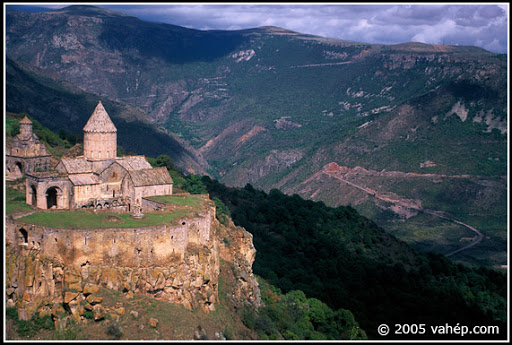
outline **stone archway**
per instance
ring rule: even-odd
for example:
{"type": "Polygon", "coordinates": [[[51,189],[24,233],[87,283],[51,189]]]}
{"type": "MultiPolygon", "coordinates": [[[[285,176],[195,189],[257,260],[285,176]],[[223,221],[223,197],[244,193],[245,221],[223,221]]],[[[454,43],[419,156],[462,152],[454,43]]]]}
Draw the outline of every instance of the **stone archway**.
{"type": "Polygon", "coordinates": [[[51,209],[53,207],[58,208],[58,198],[61,194],[60,188],[56,187],[51,187],[47,189],[46,193],[47,209],[51,209]]]}
{"type": "Polygon", "coordinates": [[[20,241],[19,243],[24,245],[28,244],[28,233],[25,229],[21,228],[19,229],[20,237],[20,241]]]}
{"type": "Polygon", "coordinates": [[[23,174],[25,172],[24,169],[22,162],[18,161],[15,164],[15,173],[18,174],[23,174]]]}
{"type": "Polygon", "coordinates": [[[31,194],[32,192],[31,199],[31,205],[38,207],[37,206],[37,190],[35,186],[33,185],[31,185],[31,194]]]}

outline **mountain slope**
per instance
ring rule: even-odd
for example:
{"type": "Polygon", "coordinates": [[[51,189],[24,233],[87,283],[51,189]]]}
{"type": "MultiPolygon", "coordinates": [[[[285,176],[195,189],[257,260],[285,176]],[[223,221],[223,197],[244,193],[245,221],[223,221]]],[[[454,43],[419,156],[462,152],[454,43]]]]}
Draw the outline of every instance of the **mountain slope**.
{"type": "MultiPolygon", "coordinates": [[[[456,320],[465,325],[479,323],[501,324],[500,333],[507,327],[502,322],[505,318],[506,303],[502,296],[506,294],[505,274],[492,269],[472,268],[456,264],[441,255],[422,254],[411,249],[407,244],[384,231],[350,207],[342,206],[335,208],[326,207],[324,203],[305,200],[296,195],[288,196],[275,189],[267,194],[248,185],[243,188],[229,188],[206,177],[202,178],[211,196],[219,198],[230,208],[235,224],[242,226],[253,234],[254,244],[258,252],[254,265],[254,271],[285,291],[299,288],[307,294],[321,299],[334,308],[342,307],[351,310],[358,321],[371,339],[383,339],[377,332],[379,325],[384,324],[411,324],[442,325],[451,324],[456,320]],[[494,296],[487,300],[486,293],[494,296]]],[[[429,329],[425,334],[391,332],[385,339],[433,339],[429,329]]]]}
{"type": "MultiPolygon", "coordinates": [[[[492,54],[479,48],[422,44],[414,42],[388,46],[323,38],[271,27],[237,31],[198,31],[165,24],[148,23],[133,17],[89,6],[71,6],[60,10],[38,13],[24,13],[7,8],[7,57],[57,73],[63,79],[83,89],[140,108],[151,126],[181,139],[197,151],[198,162],[212,176],[232,186],[243,186],[248,183],[268,191],[273,188],[324,201],[333,206],[349,203],[382,221],[379,225],[392,230],[404,220],[398,214],[386,215],[394,207],[369,200],[365,206],[355,191],[349,191],[353,198],[331,191],[341,186],[335,181],[308,186],[309,180],[331,162],[353,169],[360,167],[370,170],[472,176],[462,187],[447,180],[447,188],[461,193],[452,192],[451,204],[459,204],[461,214],[483,224],[493,224],[488,233],[496,242],[488,247],[488,252],[500,252],[499,258],[481,258],[488,265],[503,264],[506,223],[505,182],[507,159],[507,56],[492,54]],[[493,205],[476,194],[470,196],[471,208],[464,198],[475,180],[481,185],[492,184],[499,195],[493,205]],[[472,215],[479,208],[497,209],[477,218],[472,215]]],[[[435,193],[436,185],[424,188],[435,192],[424,195],[413,195],[410,181],[399,185],[392,181],[375,181],[368,178],[364,183],[395,187],[389,191],[407,198],[418,198],[426,202],[439,198],[442,212],[450,211],[442,193],[435,193]]],[[[437,252],[446,253],[448,248],[435,248],[437,252]]]]}
{"type": "Polygon", "coordinates": [[[103,101],[118,130],[119,145],[129,151],[133,151],[151,156],[157,156],[162,153],[172,156],[178,166],[187,171],[198,173],[205,172],[201,164],[206,164],[200,156],[177,139],[161,132],[147,124],[141,111],[133,106],[111,101],[106,98],[84,92],[71,84],[59,80],[56,76],[37,69],[26,66],[7,59],[6,73],[7,85],[6,99],[8,111],[29,113],[50,129],[55,131],[62,129],[81,137],[83,128],[99,99],[103,101]]]}

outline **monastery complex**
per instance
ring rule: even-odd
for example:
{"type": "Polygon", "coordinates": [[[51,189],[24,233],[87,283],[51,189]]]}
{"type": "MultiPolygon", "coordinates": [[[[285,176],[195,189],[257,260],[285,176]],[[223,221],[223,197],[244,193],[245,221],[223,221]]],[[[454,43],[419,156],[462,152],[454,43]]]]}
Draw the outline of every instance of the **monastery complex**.
{"type": "Polygon", "coordinates": [[[24,173],[26,177],[26,203],[41,209],[114,208],[129,212],[140,213],[145,197],[172,194],[173,181],[165,167],[153,168],[144,156],[131,156],[117,157],[117,130],[100,101],[83,129],[84,133],[83,144],[83,155],[76,157],[63,157],[54,168],[50,168],[51,156],[47,150],[32,131],[32,122],[26,117],[20,121],[20,132],[8,146],[6,152],[6,173],[8,177],[19,177],[24,173]]]}

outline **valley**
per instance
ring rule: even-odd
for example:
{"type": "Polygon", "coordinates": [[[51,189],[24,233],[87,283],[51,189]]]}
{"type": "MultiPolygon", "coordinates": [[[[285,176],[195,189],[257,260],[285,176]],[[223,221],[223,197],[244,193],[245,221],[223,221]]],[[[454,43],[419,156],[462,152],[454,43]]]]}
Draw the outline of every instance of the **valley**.
{"type": "MultiPolygon", "coordinates": [[[[361,174],[368,177],[379,176],[398,177],[405,178],[409,177],[434,179],[439,181],[443,178],[471,178],[471,176],[452,176],[433,174],[423,174],[395,172],[381,172],[369,171],[359,167],[354,169],[342,168],[335,163],[331,163],[324,168],[319,174],[325,174],[362,191],[379,200],[393,205],[389,208],[401,218],[409,218],[414,216],[419,212],[423,212],[459,225],[468,229],[477,235],[469,239],[471,243],[444,255],[448,257],[470,248],[478,244],[484,239],[484,235],[477,229],[458,220],[447,217],[442,211],[423,209],[421,200],[415,200],[407,199],[397,195],[385,193],[366,187],[358,182],[366,178],[357,177],[361,174]]],[[[315,192],[309,197],[314,200],[315,192]]],[[[463,240],[468,241],[467,237],[463,237],[459,242],[463,240]]],[[[314,174],[311,178],[315,178],[314,174]]],[[[307,179],[304,183],[308,183],[307,179]]]]}
{"type": "Polygon", "coordinates": [[[505,209],[499,206],[506,204],[506,177],[492,179],[482,176],[408,173],[393,171],[380,171],[368,170],[361,167],[349,168],[332,162],[288,192],[297,194],[312,200],[327,200],[328,205],[335,206],[348,203],[354,207],[362,214],[372,219],[380,226],[420,251],[433,251],[451,257],[454,261],[474,265],[483,265],[502,268],[506,266],[506,238],[499,229],[506,226],[507,218],[505,209]],[[458,196],[464,189],[464,200],[460,200],[458,196]]]}
{"type": "Polygon", "coordinates": [[[203,31],[142,21],[137,18],[89,6],[73,6],[59,10],[37,13],[9,10],[7,14],[7,109],[13,112],[28,112],[51,129],[79,133],[81,110],[103,98],[112,110],[113,119],[120,130],[119,143],[128,150],[150,155],[169,154],[178,167],[189,174],[208,175],[230,186],[242,187],[248,184],[265,191],[277,188],[285,193],[325,202],[328,206],[351,205],[391,233],[422,251],[449,254],[465,246],[461,239],[473,235],[470,229],[416,209],[440,211],[445,216],[478,229],[485,237],[478,244],[450,256],[454,260],[472,265],[501,266],[506,260],[507,224],[507,57],[474,47],[435,45],[412,42],[394,45],[372,44],[319,37],[274,27],[227,31],[203,31]],[[350,174],[341,180],[333,176],[312,177],[331,162],[354,169],[359,166],[372,174],[350,174]],[[371,195],[373,190],[380,198],[371,195]]]}
{"type": "MultiPolygon", "coordinates": [[[[496,325],[501,331],[486,340],[501,340],[508,336],[508,203],[508,56],[473,47],[404,42],[393,46],[320,37],[271,26],[240,30],[199,30],[153,22],[94,6],[74,5],[32,13],[7,5],[5,17],[6,141],[10,146],[6,200],[6,324],[9,339],[124,340],[299,340],[382,339],[379,324],[425,324],[496,325]],[[152,169],[167,172],[172,179],[172,195],[146,196],[144,204],[152,209],[115,213],[102,202],[85,209],[35,209],[63,205],[52,180],[40,191],[19,177],[24,165],[13,158],[30,120],[35,134],[51,153],[54,170],[59,160],[85,154],[84,124],[99,101],[108,110],[118,141],[107,152],[119,157],[144,155],[152,169]],[[101,307],[108,312],[102,320],[90,312],[101,307]],[[80,323],[66,324],[72,318],[80,323]]],[[[430,334],[388,334],[387,340],[432,340],[430,334]]],[[[74,178],[87,193],[99,171],[85,179],[61,175],[62,184],[74,178]]],[[[33,174],[51,176],[54,172],[39,167],[33,174]]],[[[141,190],[157,193],[142,177],[141,190]]],[[[464,340],[483,340],[481,335],[471,334],[464,340]]]]}

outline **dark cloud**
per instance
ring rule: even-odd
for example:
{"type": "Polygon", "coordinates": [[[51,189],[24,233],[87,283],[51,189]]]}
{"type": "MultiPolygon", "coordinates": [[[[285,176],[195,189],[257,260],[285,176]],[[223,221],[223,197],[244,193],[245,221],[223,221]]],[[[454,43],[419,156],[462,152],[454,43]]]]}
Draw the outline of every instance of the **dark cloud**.
{"type": "MultiPolygon", "coordinates": [[[[419,41],[424,43],[462,45],[476,45],[493,52],[504,53],[508,52],[508,3],[482,4],[453,4],[449,5],[435,4],[382,4],[367,5],[363,4],[281,4],[190,4],[161,3],[147,5],[143,4],[97,5],[128,14],[147,20],[183,26],[203,30],[217,29],[226,30],[244,29],[270,25],[304,33],[328,37],[372,43],[393,44],[411,41],[419,41]]],[[[65,7],[62,5],[52,5],[52,8],[65,7]]]]}

